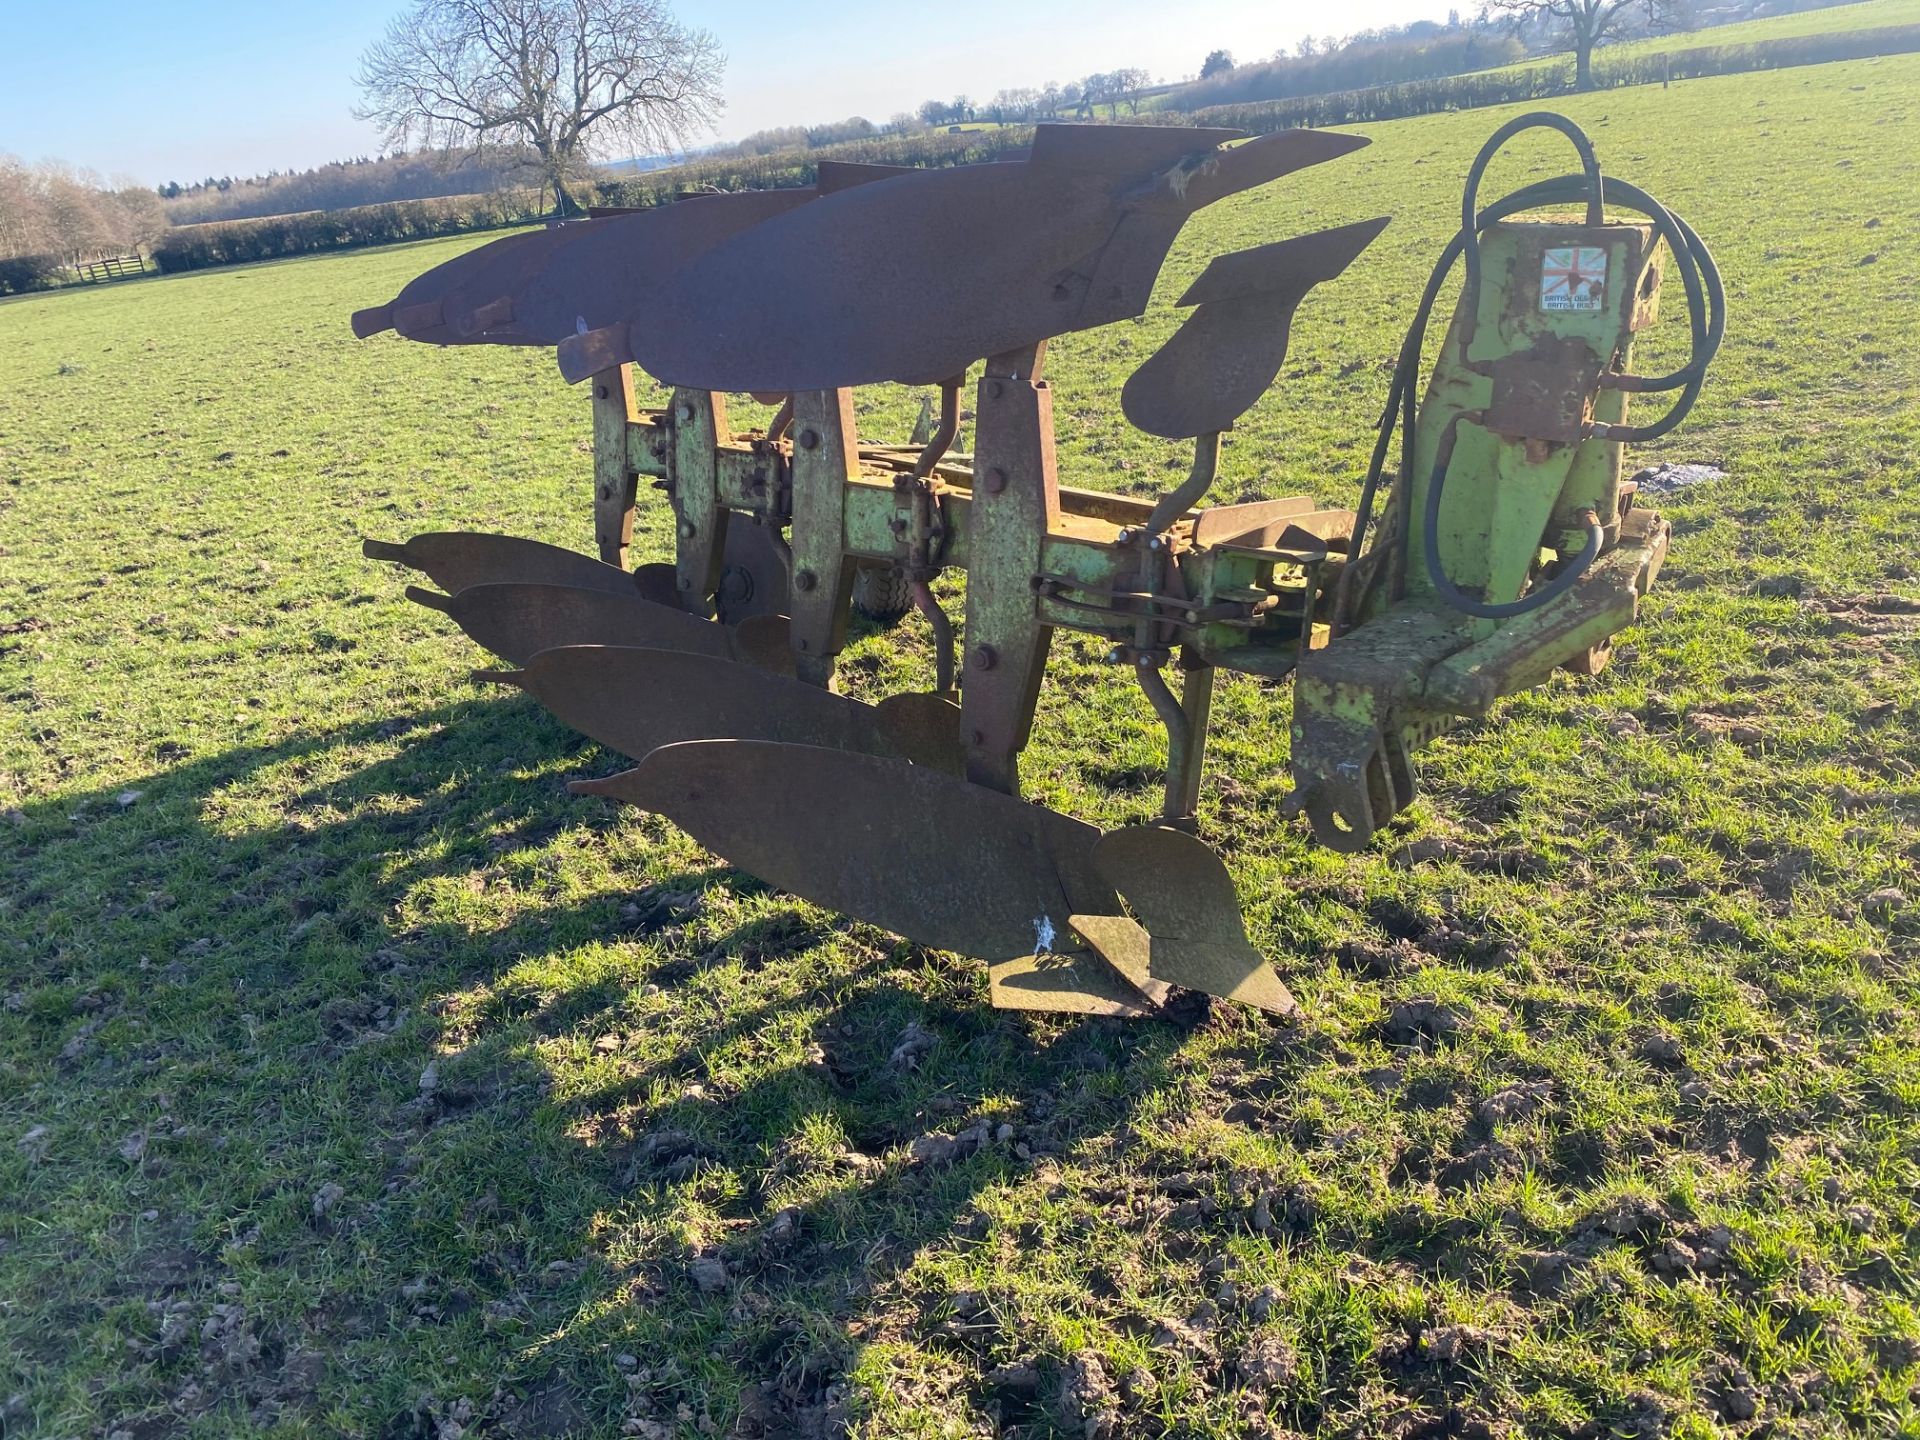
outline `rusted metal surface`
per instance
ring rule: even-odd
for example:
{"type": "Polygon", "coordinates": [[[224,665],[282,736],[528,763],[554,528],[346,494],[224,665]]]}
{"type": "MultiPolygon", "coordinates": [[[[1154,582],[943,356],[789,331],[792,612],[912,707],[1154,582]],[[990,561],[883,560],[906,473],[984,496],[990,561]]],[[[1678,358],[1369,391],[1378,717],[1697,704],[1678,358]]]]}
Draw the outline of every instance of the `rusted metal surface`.
{"type": "Polygon", "coordinates": [[[518,671],[478,672],[478,678],[521,687],[567,725],[604,745],[638,759],[662,746],[719,736],[814,746],[907,760],[957,773],[961,765],[956,726],[942,736],[923,725],[911,708],[872,706],[796,680],[704,653],[580,644],[539,651],[518,671]]]}
{"type": "MultiPolygon", "coordinates": [[[[355,313],[352,327],[361,338],[395,327],[406,338],[440,344],[481,343],[553,346],[650,307],[668,279],[685,264],[723,240],[823,195],[903,172],[901,167],[827,162],[815,188],[688,196],[670,205],[606,212],[532,233],[507,236],[443,263],[409,283],[392,303],[355,313]]],[[[624,354],[609,363],[624,363],[633,357],[624,354]]]]}
{"type": "Polygon", "coordinates": [[[1096,845],[1093,859],[1102,876],[1122,894],[1151,941],[1148,971],[1151,978],[1279,1013],[1290,1013],[1297,1005],[1271,966],[1248,941],[1231,879],[1217,854],[1198,838],[1178,829],[1146,825],[1109,832],[1096,845]]]}
{"type": "MultiPolygon", "coordinates": [[[[1285,1014],[1294,997],[1248,936],[1225,863],[1196,836],[1215,677],[1222,670],[1291,681],[1292,805],[1332,849],[1360,850],[1416,793],[1412,755],[1441,733],[1560,668],[1596,669],[1666,554],[1667,524],[1623,499],[1618,438],[1631,386],[1617,377],[1658,285],[1649,226],[1499,221],[1477,228],[1477,277],[1438,356],[1419,427],[1362,554],[1355,513],[1298,496],[1202,509],[1225,464],[1220,437],[1275,381],[1302,296],[1349,266],[1386,223],[1372,219],[1215,258],[1180,300],[1193,314],[1124,386],[1124,413],[1142,431],[1194,446],[1186,480],[1154,499],[1062,485],[1044,359],[1049,337],[1140,314],[1180,225],[1201,206],[1365,144],[1357,137],[1294,131],[1232,146],[1233,132],[1164,127],[1042,126],[1024,159],[934,172],[823,166],[817,191],[706,197],[497,242],[429,273],[355,326],[438,340],[557,340],[564,376],[594,379],[593,533],[602,559],[507,536],[437,533],[365,550],[423,571],[450,593],[408,590],[519,668],[477,677],[519,686],[581,732],[636,759],[634,768],[575,788],[647,807],[762,880],[907,937],[984,960],[997,1006],[1148,1017],[1183,988],[1285,1014]],[[1161,820],[1108,833],[1020,799],[1020,768],[1055,630],[1093,637],[1167,732],[1161,820]],[[916,607],[932,631],[935,690],[863,702],[833,691],[860,577],[889,597],[867,623],[898,623],[916,607]],[[861,443],[852,386],[888,379],[941,387],[912,443],[861,443]],[[675,559],[628,570],[642,479],[666,493],[675,559]],[[676,387],[664,411],[636,408],[634,357],[676,387]],[[732,427],[725,391],[747,391],[777,411],[764,429],[732,427]],[[980,362],[971,454],[957,453],[967,367],[980,362]],[[1599,288],[1548,304],[1546,279],[1577,271],[1599,288]],[[965,617],[940,604],[947,569],[966,572],[965,617]]],[[[1392,391],[1410,410],[1421,350],[1417,329],[1392,391]]]]}
{"type": "Polygon", "coordinates": [[[1284,361],[1294,312],[1313,286],[1341,274],[1389,222],[1383,217],[1216,258],[1177,303],[1198,308],[1176,333],[1129,378],[1123,390],[1123,409],[1131,424],[1148,433],[1178,440],[1224,430],[1268,390],[1284,361]]]}
{"type": "Polygon", "coordinates": [[[512,663],[523,664],[542,651],[570,645],[603,645],[671,649],[751,664],[755,656],[743,647],[735,628],[633,595],[571,586],[509,583],[472,585],[449,595],[408,586],[407,598],[448,615],[477,644],[512,663]]]}
{"type": "Polygon", "coordinates": [[[765,882],[895,932],[917,943],[997,962],[1076,945],[1067,919],[1074,913],[1119,913],[1118,899],[1091,861],[1100,832],[1083,822],[926,768],[869,755],[749,740],[710,740],[656,749],[632,770],[601,780],[575,782],[576,790],[615,798],[668,817],[707,848],[765,882]]]}
{"type": "Polygon", "coordinates": [[[622,569],[568,549],[525,538],[491,533],[450,531],[419,534],[400,544],[370,540],[363,541],[363,554],[368,558],[403,564],[424,574],[445,591],[455,592],[483,584],[526,583],[589,589],[619,595],[638,594],[635,577],[622,569]]]}
{"type": "Polygon", "coordinates": [[[728,391],[804,391],[886,381],[933,385],[990,356],[1142,312],[1167,250],[1189,214],[1218,198],[1358,149],[1364,138],[1314,131],[1287,131],[1221,150],[1239,132],[1178,128],[1041,125],[1029,160],[910,173],[831,195],[735,236],[687,267],[656,309],[632,317],[630,340],[641,367],[671,383],[728,391]]]}

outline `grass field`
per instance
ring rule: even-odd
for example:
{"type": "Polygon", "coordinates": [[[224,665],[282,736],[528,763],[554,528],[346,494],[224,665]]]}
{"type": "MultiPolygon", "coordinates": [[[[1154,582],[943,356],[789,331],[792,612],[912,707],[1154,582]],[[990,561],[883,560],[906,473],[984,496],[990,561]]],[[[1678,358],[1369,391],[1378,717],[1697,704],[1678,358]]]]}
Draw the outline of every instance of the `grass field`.
{"type": "MultiPolygon", "coordinates": [[[[133,283],[0,304],[0,1425],[8,1437],[839,1434],[1479,1436],[1919,1434],[1920,844],[1920,58],[1903,57],[1569,99],[1609,168],[1659,194],[1715,245],[1735,307],[1722,362],[1691,425],[1645,458],[1710,460],[1730,476],[1666,500],[1677,537],[1660,589],[1600,680],[1562,678],[1428,752],[1425,799],[1374,854],[1336,857],[1282,816],[1287,695],[1243,680],[1223,687],[1202,822],[1305,1013],[1289,1024],[1219,1007],[1187,1024],[1066,1023],[990,1011],[982,970],[764,890],[654,821],[567,794],[564,779],[619,764],[530,705],[465,680],[477,652],[358,552],[358,538],[473,526],[590,545],[587,409],[542,354],[354,342],[345,316],[471,240],[133,283]]],[[[1186,462],[1123,426],[1118,385],[1176,321],[1168,303],[1213,253],[1379,212],[1397,219],[1367,257],[1304,306],[1283,380],[1232,437],[1218,499],[1305,490],[1351,502],[1400,326],[1456,211],[1463,168],[1500,111],[1378,125],[1371,150],[1208,211],[1176,249],[1149,320],[1059,342],[1051,364],[1068,481],[1153,493],[1186,462]]],[[[1160,743],[1138,694],[1068,643],[1026,768],[1039,799],[1107,824],[1149,816],[1160,743]]],[[[863,694],[923,679],[927,655],[910,620],[903,649],[863,636],[846,671],[863,694]]],[[[1488,197],[1566,165],[1544,140],[1495,165],[1488,197]]],[[[873,433],[903,433],[918,397],[879,391],[861,402],[873,433]]],[[[662,506],[647,499],[643,558],[667,553],[662,506]]]]}

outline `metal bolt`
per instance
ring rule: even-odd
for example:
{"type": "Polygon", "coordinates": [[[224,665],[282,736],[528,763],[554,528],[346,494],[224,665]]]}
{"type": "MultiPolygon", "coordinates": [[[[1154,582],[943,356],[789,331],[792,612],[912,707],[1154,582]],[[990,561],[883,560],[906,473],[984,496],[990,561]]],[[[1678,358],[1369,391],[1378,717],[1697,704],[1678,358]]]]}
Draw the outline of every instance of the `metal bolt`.
{"type": "Polygon", "coordinates": [[[693,588],[693,583],[691,579],[682,577],[677,580],[677,588],[682,591],[686,591],[690,592],[693,588]]]}
{"type": "Polygon", "coordinates": [[[992,645],[982,644],[976,647],[972,657],[975,668],[984,671],[992,670],[998,662],[997,650],[992,645]]]}
{"type": "Polygon", "coordinates": [[[987,386],[989,398],[998,400],[1005,395],[1005,386],[1001,380],[991,380],[987,386]]]}
{"type": "Polygon", "coordinates": [[[984,746],[987,738],[985,732],[979,729],[974,729],[971,733],[971,743],[976,746],[984,746]]]}
{"type": "Polygon", "coordinates": [[[811,450],[817,448],[820,443],[820,437],[817,431],[810,428],[801,431],[796,441],[802,449],[811,450]]]}
{"type": "Polygon", "coordinates": [[[681,420],[687,422],[693,421],[697,415],[697,407],[691,402],[684,402],[680,405],[678,413],[681,420]]]}
{"type": "Polygon", "coordinates": [[[811,592],[817,584],[817,577],[811,570],[802,568],[794,574],[794,587],[802,593],[811,592]]]}
{"type": "Polygon", "coordinates": [[[1135,532],[1129,528],[1122,528],[1118,533],[1117,538],[1117,543],[1123,545],[1131,543],[1134,537],[1135,532]]]}
{"type": "Polygon", "coordinates": [[[1158,535],[1148,538],[1147,547],[1149,551],[1157,551],[1163,548],[1164,540],[1158,535]]]}
{"type": "Polygon", "coordinates": [[[683,520],[678,527],[678,534],[684,538],[692,538],[696,532],[696,527],[691,521],[683,520]]]}
{"type": "Polygon", "coordinates": [[[998,494],[1004,491],[1008,482],[1008,476],[1003,469],[995,467],[988,470],[983,481],[983,489],[990,494],[998,494]]]}
{"type": "Polygon", "coordinates": [[[1123,647],[1115,646],[1109,650],[1105,658],[1110,663],[1118,663],[1124,660],[1125,654],[1123,647]]]}
{"type": "Polygon", "coordinates": [[[599,385],[596,391],[598,398],[604,400],[609,398],[610,394],[610,388],[605,385],[599,385]]]}

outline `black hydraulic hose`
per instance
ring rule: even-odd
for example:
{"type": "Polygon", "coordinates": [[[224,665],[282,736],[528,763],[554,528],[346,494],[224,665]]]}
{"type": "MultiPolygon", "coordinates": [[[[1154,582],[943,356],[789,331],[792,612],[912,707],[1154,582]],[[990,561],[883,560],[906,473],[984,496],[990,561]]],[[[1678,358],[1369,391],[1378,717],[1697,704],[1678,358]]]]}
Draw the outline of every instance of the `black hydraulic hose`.
{"type": "Polygon", "coordinates": [[[1580,128],[1568,118],[1552,112],[1528,112],[1502,125],[1485,143],[1470,166],[1463,186],[1461,232],[1465,242],[1465,270],[1463,291],[1468,301],[1469,324],[1477,311],[1481,272],[1477,212],[1478,189],[1487,166],[1507,141],[1526,130],[1543,128],[1558,131],[1574,144],[1588,188],[1587,225],[1597,228],[1604,223],[1603,178],[1590,140],[1580,128]]]}
{"type": "MultiPolygon", "coordinates": [[[[1723,281],[1710,252],[1692,228],[1643,190],[1625,181],[1602,179],[1589,139],[1567,118],[1540,111],[1511,121],[1492,136],[1470,169],[1463,194],[1462,227],[1445,248],[1431,274],[1400,350],[1360,498],[1348,554],[1360,555],[1394,430],[1401,431],[1401,476],[1412,476],[1415,462],[1416,390],[1430,313],[1456,260],[1467,257],[1461,305],[1471,327],[1477,313],[1480,231],[1516,213],[1546,205],[1585,201],[1589,226],[1604,224],[1603,201],[1610,199],[1650,218],[1673,254],[1687,297],[1691,340],[1688,364],[1666,376],[1603,375],[1601,385],[1629,392],[1682,391],[1670,409],[1656,421],[1640,426],[1596,425],[1594,434],[1622,442],[1649,441],[1675,428],[1692,407],[1724,336],[1727,309],[1723,281]],[[1494,152],[1515,134],[1532,127],[1554,128],[1575,143],[1583,172],[1532,184],[1475,213],[1478,184],[1494,152]]],[[[1536,609],[1564,593],[1587,571],[1605,540],[1596,516],[1582,549],[1549,584],[1505,605],[1490,605],[1465,594],[1446,576],[1438,553],[1437,520],[1452,445],[1445,442],[1429,481],[1424,528],[1423,557],[1435,589],[1451,606],[1484,618],[1509,618],[1536,609]]]]}

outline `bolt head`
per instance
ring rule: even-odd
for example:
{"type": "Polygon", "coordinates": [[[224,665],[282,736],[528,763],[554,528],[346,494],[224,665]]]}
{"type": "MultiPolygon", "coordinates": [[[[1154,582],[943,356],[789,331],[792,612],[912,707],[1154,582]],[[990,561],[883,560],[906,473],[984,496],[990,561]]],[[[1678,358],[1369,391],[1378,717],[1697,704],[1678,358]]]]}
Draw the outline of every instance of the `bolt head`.
{"type": "Polygon", "coordinates": [[[999,494],[1004,491],[1008,482],[1008,477],[1004,469],[993,467],[988,470],[983,479],[983,489],[990,494],[999,494]]]}
{"type": "Polygon", "coordinates": [[[1134,538],[1135,532],[1129,528],[1123,528],[1118,533],[1116,542],[1123,545],[1131,543],[1134,538]]]}
{"type": "Polygon", "coordinates": [[[697,407],[691,402],[683,402],[678,409],[679,418],[684,422],[690,422],[697,417],[697,407]]]}
{"type": "Polygon", "coordinates": [[[988,383],[987,392],[990,399],[1001,399],[1005,393],[1005,384],[999,380],[993,380],[988,383]]]}
{"type": "Polygon", "coordinates": [[[1124,651],[1121,647],[1115,646],[1109,650],[1105,658],[1110,663],[1120,663],[1125,657],[1124,651]]]}
{"type": "Polygon", "coordinates": [[[797,438],[797,442],[801,448],[809,451],[817,448],[820,443],[820,435],[813,429],[809,428],[801,431],[797,438]]]}
{"type": "Polygon", "coordinates": [[[992,645],[982,644],[975,648],[972,656],[975,668],[984,671],[992,670],[997,663],[998,657],[997,650],[992,645]]]}
{"type": "Polygon", "coordinates": [[[810,569],[800,569],[794,576],[794,588],[802,593],[810,592],[816,587],[817,577],[810,569]]]}
{"type": "Polygon", "coordinates": [[[692,522],[682,520],[678,527],[678,534],[684,538],[692,538],[696,532],[696,528],[692,522]]]}

